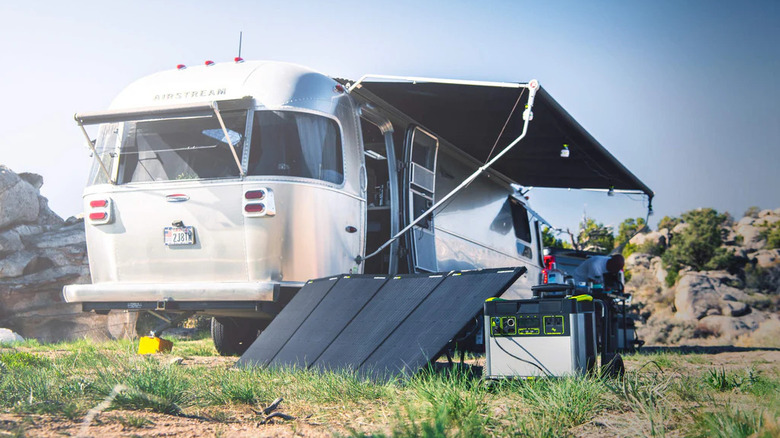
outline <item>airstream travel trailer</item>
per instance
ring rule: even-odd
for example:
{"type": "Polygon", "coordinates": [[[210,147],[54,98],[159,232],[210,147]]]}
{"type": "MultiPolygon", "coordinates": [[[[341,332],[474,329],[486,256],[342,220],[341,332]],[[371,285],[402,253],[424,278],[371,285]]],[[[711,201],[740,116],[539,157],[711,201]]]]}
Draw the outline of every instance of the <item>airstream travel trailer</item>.
{"type": "Polygon", "coordinates": [[[237,61],[187,68],[182,66],[140,79],[123,90],[106,111],[75,114],[95,158],[83,199],[92,284],[65,286],[65,301],[82,304],[84,311],[106,312],[117,309],[214,315],[212,330],[220,353],[240,353],[307,280],[342,273],[393,274],[525,265],[528,271],[507,294],[524,297],[538,281],[542,266],[541,218],[529,208],[522,186],[585,188],[636,191],[651,197],[653,193],[582,129],[537,83],[498,83],[367,76],[357,82],[335,79],[295,64],[237,61]],[[94,140],[86,127],[96,125],[94,140]],[[560,149],[570,150],[570,156],[562,159],[560,149]]]}

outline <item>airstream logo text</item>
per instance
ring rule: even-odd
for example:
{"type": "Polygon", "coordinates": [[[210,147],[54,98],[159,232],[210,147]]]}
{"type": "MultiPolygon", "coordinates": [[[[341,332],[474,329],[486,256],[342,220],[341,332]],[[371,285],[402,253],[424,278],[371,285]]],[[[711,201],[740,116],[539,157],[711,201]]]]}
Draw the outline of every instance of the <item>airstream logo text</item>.
{"type": "Polygon", "coordinates": [[[191,91],[181,92],[162,94],[158,94],[153,97],[155,101],[184,99],[200,97],[221,96],[226,94],[226,88],[220,89],[213,89],[195,90],[191,91]]]}

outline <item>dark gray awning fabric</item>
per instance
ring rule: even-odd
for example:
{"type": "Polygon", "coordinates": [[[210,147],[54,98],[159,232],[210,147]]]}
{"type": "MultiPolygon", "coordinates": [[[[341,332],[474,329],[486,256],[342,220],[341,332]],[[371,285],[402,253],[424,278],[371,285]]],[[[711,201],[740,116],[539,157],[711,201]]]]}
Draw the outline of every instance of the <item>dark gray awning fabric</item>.
{"type": "MultiPolygon", "coordinates": [[[[525,186],[558,188],[636,190],[653,197],[653,192],[614,157],[556,102],[544,89],[539,88],[532,111],[534,115],[525,138],[493,166],[498,171],[525,186]],[[559,155],[564,144],[568,145],[571,157],[563,158],[559,155]]],[[[522,115],[529,92],[523,88],[518,89],[498,87],[431,83],[384,82],[362,82],[362,87],[393,106],[481,162],[485,162],[498,136],[519,96],[524,93],[492,154],[495,155],[521,134],[523,125],[522,115]]]]}

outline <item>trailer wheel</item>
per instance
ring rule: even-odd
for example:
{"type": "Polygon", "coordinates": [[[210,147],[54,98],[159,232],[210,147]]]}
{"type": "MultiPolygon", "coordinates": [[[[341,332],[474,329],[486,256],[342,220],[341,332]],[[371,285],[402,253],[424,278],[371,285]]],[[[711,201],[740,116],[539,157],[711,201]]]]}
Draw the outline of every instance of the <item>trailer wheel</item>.
{"type": "Polygon", "coordinates": [[[214,345],[218,353],[222,356],[242,355],[257,338],[259,328],[257,321],[248,321],[235,318],[212,318],[211,325],[211,334],[214,345]]]}
{"type": "Polygon", "coordinates": [[[608,362],[607,364],[603,366],[602,376],[610,378],[622,378],[625,373],[625,368],[624,363],[620,354],[615,354],[608,362]]]}

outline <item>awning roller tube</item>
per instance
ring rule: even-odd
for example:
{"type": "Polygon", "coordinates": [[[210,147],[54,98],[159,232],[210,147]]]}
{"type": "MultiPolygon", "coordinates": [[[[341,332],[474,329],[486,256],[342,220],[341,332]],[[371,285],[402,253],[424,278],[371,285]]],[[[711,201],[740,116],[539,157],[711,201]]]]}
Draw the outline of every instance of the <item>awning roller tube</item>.
{"type": "Polygon", "coordinates": [[[256,106],[253,98],[240,99],[173,105],[162,107],[148,107],[129,109],[119,109],[94,112],[78,113],[74,115],[74,119],[81,125],[91,125],[105,123],[113,123],[127,121],[133,121],[175,117],[213,116],[215,107],[222,111],[247,110],[256,106]]]}

